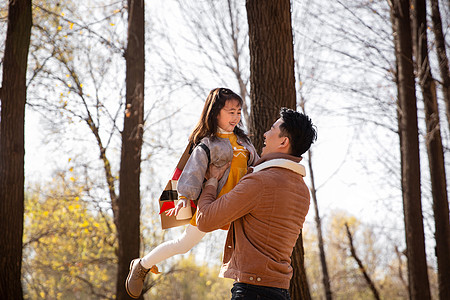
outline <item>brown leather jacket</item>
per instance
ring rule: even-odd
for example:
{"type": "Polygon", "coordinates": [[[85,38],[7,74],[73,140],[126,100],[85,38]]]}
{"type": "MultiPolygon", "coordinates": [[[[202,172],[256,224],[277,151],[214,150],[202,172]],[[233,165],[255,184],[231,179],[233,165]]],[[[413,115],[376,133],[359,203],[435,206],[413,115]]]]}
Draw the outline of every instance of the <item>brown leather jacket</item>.
{"type": "MultiPolygon", "coordinates": [[[[198,227],[201,231],[208,232],[222,227],[231,222],[224,250],[223,263],[220,276],[234,279],[238,282],[288,289],[292,271],[290,257],[308,211],[310,202],[310,193],[301,175],[289,169],[278,167],[271,167],[245,175],[232,191],[215,200],[216,191],[213,185],[206,185],[198,203],[197,221],[198,227]]],[[[259,160],[256,165],[275,159],[287,159],[298,163],[301,158],[279,153],[270,153],[259,160]]]]}

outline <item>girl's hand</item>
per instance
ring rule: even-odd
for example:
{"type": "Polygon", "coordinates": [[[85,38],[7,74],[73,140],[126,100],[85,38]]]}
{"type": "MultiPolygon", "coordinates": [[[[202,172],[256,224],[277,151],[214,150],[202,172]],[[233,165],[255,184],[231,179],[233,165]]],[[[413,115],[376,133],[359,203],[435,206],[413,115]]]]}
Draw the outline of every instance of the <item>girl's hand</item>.
{"type": "Polygon", "coordinates": [[[177,216],[180,209],[185,207],[187,206],[187,202],[188,200],[184,198],[182,198],[178,200],[177,203],[174,208],[172,208],[166,211],[166,216],[177,216]]]}

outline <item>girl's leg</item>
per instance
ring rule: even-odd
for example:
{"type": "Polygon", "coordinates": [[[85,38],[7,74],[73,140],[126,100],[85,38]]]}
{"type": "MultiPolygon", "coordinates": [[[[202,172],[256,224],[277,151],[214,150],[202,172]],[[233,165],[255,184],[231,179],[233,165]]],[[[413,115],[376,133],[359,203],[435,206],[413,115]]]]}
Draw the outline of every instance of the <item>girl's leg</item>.
{"type": "Polygon", "coordinates": [[[206,233],[201,231],[195,226],[189,224],[184,232],[181,236],[174,240],[167,241],[163,243],[155,248],[149,253],[142,258],[140,263],[144,268],[149,269],[160,262],[177,254],[183,254],[187,252],[192,249],[195,245],[199,243],[206,233]]]}

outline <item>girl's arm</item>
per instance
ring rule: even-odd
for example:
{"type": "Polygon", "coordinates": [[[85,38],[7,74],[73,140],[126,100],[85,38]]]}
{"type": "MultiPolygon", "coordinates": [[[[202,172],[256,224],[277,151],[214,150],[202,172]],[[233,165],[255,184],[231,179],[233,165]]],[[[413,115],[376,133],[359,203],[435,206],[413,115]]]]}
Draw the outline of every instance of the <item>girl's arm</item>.
{"type": "Polygon", "coordinates": [[[166,215],[170,217],[170,216],[177,215],[180,209],[187,206],[188,201],[197,199],[201,191],[205,175],[208,165],[208,157],[205,151],[202,147],[195,147],[184,168],[178,181],[177,185],[178,201],[174,208],[170,209],[166,211],[166,215]]]}
{"type": "Polygon", "coordinates": [[[199,196],[202,189],[206,171],[208,167],[208,158],[206,153],[203,148],[199,147],[195,147],[185,166],[179,179],[177,185],[177,190],[179,198],[184,197],[185,199],[189,199],[196,200],[199,196]]]}

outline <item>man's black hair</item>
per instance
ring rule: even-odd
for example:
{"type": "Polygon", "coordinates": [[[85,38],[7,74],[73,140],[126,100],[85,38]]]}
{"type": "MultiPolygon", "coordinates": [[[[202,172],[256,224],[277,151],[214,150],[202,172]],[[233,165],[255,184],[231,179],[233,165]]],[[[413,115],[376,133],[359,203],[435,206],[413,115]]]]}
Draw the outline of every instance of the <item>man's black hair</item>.
{"type": "Polygon", "coordinates": [[[281,135],[289,138],[291,147],[291,154],[295,156],[300,157],[304,153],[309,150],[310,146],[317,138],[317,134],[316,129],[311,120],[308,116],[304,114],[291,109],[285,108],[280,109],[280,115],[283,122],[280,125],[280,129],[281,135]]]}

